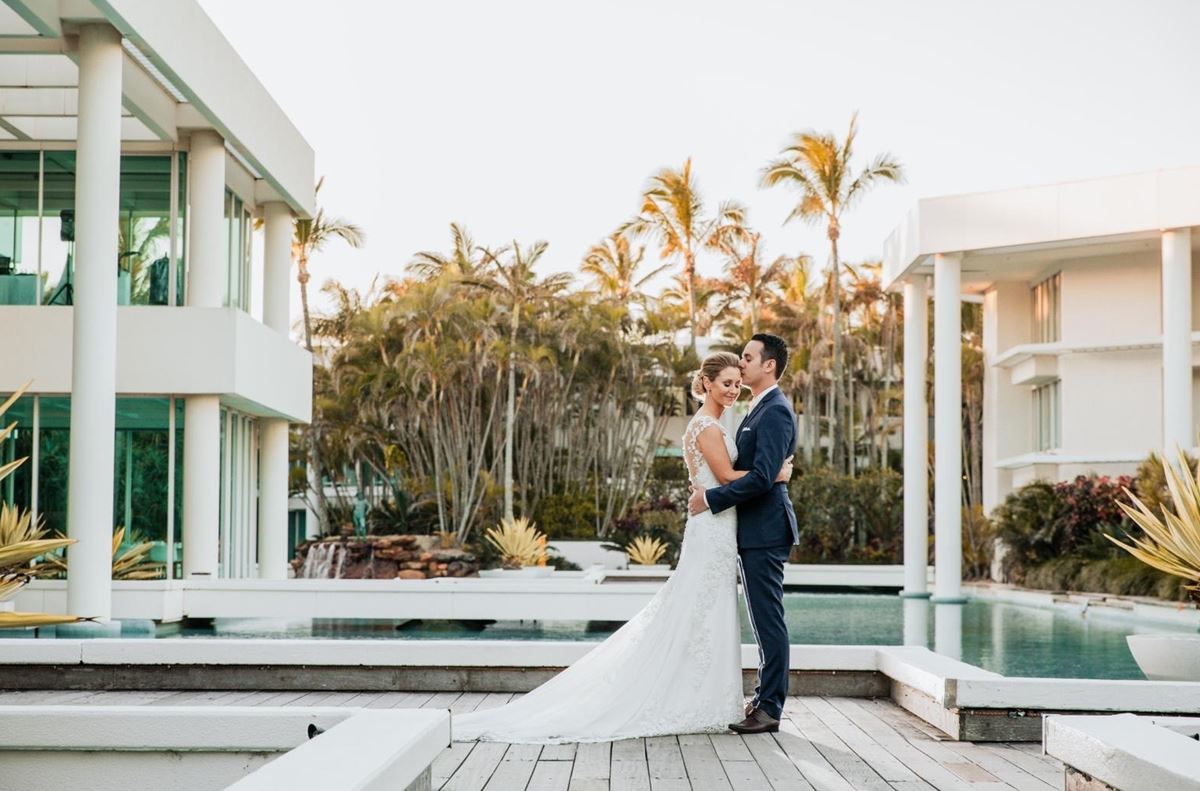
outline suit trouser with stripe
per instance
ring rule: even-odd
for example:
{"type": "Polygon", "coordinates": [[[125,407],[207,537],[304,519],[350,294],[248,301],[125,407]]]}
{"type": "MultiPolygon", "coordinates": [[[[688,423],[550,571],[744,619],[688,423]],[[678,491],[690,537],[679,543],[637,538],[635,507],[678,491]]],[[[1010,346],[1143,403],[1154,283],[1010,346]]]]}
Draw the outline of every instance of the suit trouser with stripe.
{"type": "Polygon", "coordinates": [[[759,663],[754,705],[776,719],[781,717],[788,690],[789,672],[790,642],[784,615],[783,596],[784,565],[789,557],[791,546],[756,549],[739,549],[739,565],[749,618],[759,648],[759,663]]]}

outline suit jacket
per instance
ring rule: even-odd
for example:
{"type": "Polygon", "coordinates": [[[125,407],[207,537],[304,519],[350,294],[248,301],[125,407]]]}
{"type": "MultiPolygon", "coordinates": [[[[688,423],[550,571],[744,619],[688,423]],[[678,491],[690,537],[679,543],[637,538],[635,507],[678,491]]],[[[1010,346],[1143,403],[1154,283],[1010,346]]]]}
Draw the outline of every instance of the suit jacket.
{"type": "Polygon", "coordinates": [[[711,511],[716,514],[736,505],[738,518],[738,549],[750,549],[788,546],[799,542],[797,524],[786,483],[774,481],[786,457],[794,453],[797,437],[796,417],[789,400],[778,388],[766,396],[746,417],[739,426],[736,438],[738,457],[733,469],[749,472],[745,476],[719,487],[708,489],[705,495],[711,511]]]}

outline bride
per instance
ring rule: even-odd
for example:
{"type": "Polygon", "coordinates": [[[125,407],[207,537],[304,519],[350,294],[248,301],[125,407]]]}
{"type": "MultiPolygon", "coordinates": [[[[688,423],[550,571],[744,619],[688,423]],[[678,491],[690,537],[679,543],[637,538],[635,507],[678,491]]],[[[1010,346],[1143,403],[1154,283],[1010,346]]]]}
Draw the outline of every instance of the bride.
{"type": "MultiPolygon", "coordinates": [[[[545,744],[606,741],[660,735],[727,731],[728,724],[743,717],[743,693],[737,589],[737,533],[736,508],[715,515],[708,511],[688,518],[677,569],[645,607],[615,633],[568,668],[534,690],[503,707],[457,716],[452,721],[453,739],[545,744]]],[[[737,449],[718,421],[723,411],[737,400],[742,390],[738,356],[720,351],[707,357],[693,379],[691,393],[704,403],[685,430],[681,444],[692,484],[706,488],[726,483],[747,473],[731,469],[737,449]]],[[[792,472],[789,460],[777,479],[788,480],[792,472]]]]}

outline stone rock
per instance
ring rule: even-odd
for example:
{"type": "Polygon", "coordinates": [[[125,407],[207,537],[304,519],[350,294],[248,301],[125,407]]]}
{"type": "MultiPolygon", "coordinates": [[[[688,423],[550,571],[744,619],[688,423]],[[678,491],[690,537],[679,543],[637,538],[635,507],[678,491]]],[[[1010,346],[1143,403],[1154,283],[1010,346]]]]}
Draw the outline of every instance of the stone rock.
{"type": "Polygon", "coordinates": [[[410,580],[415,580],[426,579],[427,577],[425,573],[421,571],[412,569],[403,569],[397,573],[396,578],[410,580]]]}

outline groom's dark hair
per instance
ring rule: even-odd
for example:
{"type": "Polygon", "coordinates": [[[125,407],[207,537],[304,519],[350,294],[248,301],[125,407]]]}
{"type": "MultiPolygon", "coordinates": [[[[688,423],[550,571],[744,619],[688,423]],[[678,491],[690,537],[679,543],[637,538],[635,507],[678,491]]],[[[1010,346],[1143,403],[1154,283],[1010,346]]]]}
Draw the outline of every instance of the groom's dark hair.
{"type": "Polygon", "coordinates": [[[760,342],[763,347],[761,354],[761,358],[764,363],[768,360],[774,360],[776,364],[775,369],[776,380],[781,379],[789,358],[789,353],[786,341],[779,336],[767,333],[757,333],[752,336],[751,340],[760,342]]]}

